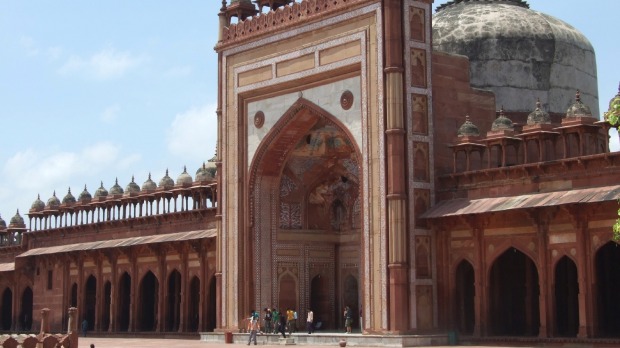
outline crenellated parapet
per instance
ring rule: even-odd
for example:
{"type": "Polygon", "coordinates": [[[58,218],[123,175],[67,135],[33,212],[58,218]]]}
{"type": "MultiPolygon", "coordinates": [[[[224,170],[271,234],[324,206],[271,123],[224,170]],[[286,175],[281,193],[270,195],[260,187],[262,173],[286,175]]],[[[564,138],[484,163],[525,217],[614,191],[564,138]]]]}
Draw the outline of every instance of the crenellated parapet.
{"type": "Polygon", "coordinates": [[[370,2],[367,0],[304,0],[300,2],[294,2],[277,8],[266,13],[258,13],[257,15],[241,20],[235,24],[231,24],[227,27],[223,28],[222,40],[216,45],[216,50],[220,50],[231,44],[236,43],[266,34],[270,34],[282,31],[287,28],[295,26],[321,18],[324,18],[332,14],[344,11],[358,4],[370,2]]]}

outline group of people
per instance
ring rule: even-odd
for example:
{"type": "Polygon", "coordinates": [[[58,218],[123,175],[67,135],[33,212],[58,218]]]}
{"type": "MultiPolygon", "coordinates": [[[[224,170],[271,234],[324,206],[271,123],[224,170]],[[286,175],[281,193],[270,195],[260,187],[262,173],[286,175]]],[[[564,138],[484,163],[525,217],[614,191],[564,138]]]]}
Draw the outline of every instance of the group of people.
{"type": "MultiPolygon", "coordinates": [[[[281,312],[274,308],[264,308],[263,313],[264,331],[261,331],[260,321],[258,312],[254,310],[251,311],[248,320],[247,330],[250,334],[247,345],[252,342],[256,345],[257,334],[263,332],[276,334],[281,333],[284,339],[286,336],[286,330],[290,334],[297,331],[297,324],[298,316],[297,311],[291,309],[281,312]]],[[[345,322],[346,334],[352,333],[353,313],[349,306],[345,306],[343,314],[345,322]]],[[[306,320],[306,326],[308,334],[312,334],[314,330],[314,314],[312,310],[308,309],[306,320]]],[[[360,319],[361,317],[361,309],[360,311],[360,319]]]]}

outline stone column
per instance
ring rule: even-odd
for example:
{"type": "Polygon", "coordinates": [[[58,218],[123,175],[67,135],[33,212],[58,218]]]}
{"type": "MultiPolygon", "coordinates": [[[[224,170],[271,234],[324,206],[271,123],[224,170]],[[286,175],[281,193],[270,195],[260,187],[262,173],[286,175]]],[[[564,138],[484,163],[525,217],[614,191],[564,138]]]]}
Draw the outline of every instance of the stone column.
{"type": "Polygon", "coordinates": [[[403,332],[409,329],[409,290],[407,252],[408,239],[407,222],[407,209],[405,157],[405,141],[406,131],[404,126],[405,122],[403,88],[403,46],[402,19],[403,15],[402,2],[397,0],[384,0],[385,47],[386,67],[384,72],[385,76],[386,105],[387,185],[388,253],[388,275],[389,283],[388,330],[395,333],[403,332]]]}
{"type": "Polygon", "coordinates": [[[40,335],[42,335],[46,333],[50,333],[50,329],[49,316],[50,309],[48,308],[43,308],[41,311],[41,324],[40,335]]]}

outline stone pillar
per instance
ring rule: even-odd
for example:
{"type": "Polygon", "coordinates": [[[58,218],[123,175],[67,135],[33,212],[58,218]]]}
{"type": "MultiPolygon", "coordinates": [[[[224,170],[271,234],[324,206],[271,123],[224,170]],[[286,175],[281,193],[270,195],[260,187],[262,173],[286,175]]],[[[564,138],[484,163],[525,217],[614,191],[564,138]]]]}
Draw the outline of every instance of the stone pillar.
{"type": "Polygon", "coordinates": [[[77,308],[75,307],[70,307],[68,310],[68,320],[67,333],[70,334],[74,332],[77,332],[77,317],[76,319],[77,313],[77,308]]]}
{"type": "Polygon", "coordinates": [[[166,252],[163,248],[158,250],[158,281],[159,288],[157,302],[157,324],[155,330],[157,332],[161,332],[165,331],[165,324],[164,326],[165,318],[165,303],[166,295],[165,297],[166,281],[166,268],[165,266],[166,252]]]}
{"type": "Polygon", "coordinates": [[[405,152],[405,141],[406,131],[404,126],[405,122],[403,88],[403,46],[402,19],[403,15],[402,2],[397,0],[384,0],[385,49],[386,65],[384,72],[386,84],[386,102],[387,190],[388,246],[388,277],[389,281],[388,330],[394,333],[400,333],[409,329],[409,289],[407,255],[408,236],[407,221],[406,172],[404,165],[406,161],[405,152]]]}
{"type": "Polygon", "coordinates": [[[50,333],[50,329],[49,316],[50,309],[48,308],[43,308],[41,311],[41,324],[40,335],[42,335],[46,333],[50,333]]]}

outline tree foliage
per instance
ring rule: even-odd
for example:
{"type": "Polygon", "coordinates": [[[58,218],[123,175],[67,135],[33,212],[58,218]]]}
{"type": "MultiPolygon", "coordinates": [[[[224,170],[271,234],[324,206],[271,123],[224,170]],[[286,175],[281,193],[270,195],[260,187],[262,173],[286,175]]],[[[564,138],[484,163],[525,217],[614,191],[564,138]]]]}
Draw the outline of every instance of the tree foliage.
{"type": "MultiPolygon", "coordinates": [[[[608,121],[610,124],[620,130],[620,87],[619,92],[610,102],[608,111],[604,113],[604,119],[608,121]]],[[[613,237],[616,241],[620,240],[620,208],[618,211],[618,218],[613,226],[613,237]]]]}

